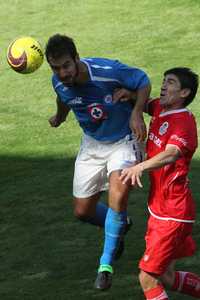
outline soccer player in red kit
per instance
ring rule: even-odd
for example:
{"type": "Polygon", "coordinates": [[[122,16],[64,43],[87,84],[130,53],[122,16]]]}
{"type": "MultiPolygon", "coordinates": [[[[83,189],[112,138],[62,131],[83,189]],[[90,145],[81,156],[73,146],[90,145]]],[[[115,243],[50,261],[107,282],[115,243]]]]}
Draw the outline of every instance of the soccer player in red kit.
{"type": "Polygon", "coordinates": [[[131,180],[133,186],[137,185],[142,188],[141,177],[144,171],[149,171],[150,177],[150,190],[148,202],[148,207],[150,215],[145,238],[146,242],[146,248],[143,256],[139,264],[140,271],[139,278],[141,286],[147,300],[165,300],[169,299],[164,287],[166,287],[178,292],[192,296],[196,298],[200,298],[200,276],[189,272],[175,271],[175,263],[177,259],[193,255],[195,251],[195,244],[191,236],[193,224],[195,220],[195,205],[189,188],[188,175],[190,163],[193,155],[197,147],[197,131],[195,119],[193,115],[186,107],[191,103],[195,96],[198,88],[198,76],[188,68],[174,68],[164,72],[164,79],[161,88],[160,99],[150,100],[146,106],[146,110],[152,117],[150,125],[147,143],[147,159],[135,166],[122,170],[121,175],[121,179],[124,184],[131,180]]]}

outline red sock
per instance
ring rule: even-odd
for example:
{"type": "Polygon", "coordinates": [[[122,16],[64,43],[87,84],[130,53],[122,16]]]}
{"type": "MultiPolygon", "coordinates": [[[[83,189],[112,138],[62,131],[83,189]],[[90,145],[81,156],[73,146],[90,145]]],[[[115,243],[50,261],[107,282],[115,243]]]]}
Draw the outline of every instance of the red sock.
{"type": "Polygon", "coordinates": [[[180,272],[175,272],[175,281],[172,287],[172,290],[177,291],[184,294],[190,295],[196,298],[200,298],[200,277],[195,274],[187,272],[183,272],[179,271],[180,272]]]}
{"type": "Polygon", "coordinates": [[[169,299],[165,291],[163,286],[159,284],[158,286],[149,290],[145,292],[144,293],[147,300],[167,300],[169,299]]]}

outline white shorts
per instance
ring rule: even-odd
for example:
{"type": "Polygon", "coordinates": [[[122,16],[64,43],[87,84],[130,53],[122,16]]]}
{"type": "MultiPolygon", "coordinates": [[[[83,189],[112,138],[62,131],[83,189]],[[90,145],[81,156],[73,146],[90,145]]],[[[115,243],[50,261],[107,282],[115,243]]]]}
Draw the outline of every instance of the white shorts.
{"type": "Polygon", "coordinates": [[[144,156],[144,146],[137,142],[135,138],[132,137],[132,135],[128,135],[124,138],[114,143],[100,142],[84,134],[82,141],[80,149],[76,159],[75,166],[73,184],[73,195],[78,198],[85,198],[93,195],[101,191],[104,191],[108,189],[108,178],[112,171],[120,170],[124,168],[135,164],[143,160],[144,156]]]}

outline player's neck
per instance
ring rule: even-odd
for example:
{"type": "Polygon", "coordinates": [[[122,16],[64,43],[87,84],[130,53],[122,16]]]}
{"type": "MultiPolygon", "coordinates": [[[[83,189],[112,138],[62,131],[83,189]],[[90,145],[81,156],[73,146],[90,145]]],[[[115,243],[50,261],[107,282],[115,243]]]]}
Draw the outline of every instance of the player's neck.
{"type": "Polygon", "coordinates": [[[87,64],[82,63],[84,62],[79,61],[77,64],[77,70],[78,74],[77,75],[76,84],[81,85],[86,83],[89,79],[90,78],[88,69],[86,65],[87,64]]]}
{"type": "Polygon", "coordinates": [[[185,108],[183,104],[181,103],[175,103],[172,105],[164,105],[162,109],[162,112],[172,111],[173,110],[177,110],[185,108]]]}

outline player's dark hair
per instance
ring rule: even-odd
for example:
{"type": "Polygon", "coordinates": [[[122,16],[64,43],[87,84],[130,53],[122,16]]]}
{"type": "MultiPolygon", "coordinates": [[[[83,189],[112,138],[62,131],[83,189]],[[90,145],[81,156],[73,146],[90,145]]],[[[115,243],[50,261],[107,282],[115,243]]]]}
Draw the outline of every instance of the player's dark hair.
{"type": "Polygon", "coordinates": [[[67,36],[59,34],[54,34],[56,35],[51,36],[48,41],[46,45],[45,53],[47,61],[49,61],[49,57],[51,57],[54,59],[60,58],[61,57],[65,55],[69,55],[74,61],[78,53],[75,45],[73,39],[67,36]]]}
{"type": "Polygon", "coordinates": [[[185,88],[190,90],[190,94],[185,98],[184,106],[186,106],[190,104],[193,100],[197,92],[199,83],[199,76],[195,73],[189,68],[185,67],[177,67],[168,70],[164,72],[164,76],[171,74],[173,74],[178,78],[181,85],[181,89],[185,89],[185,88]]]}

